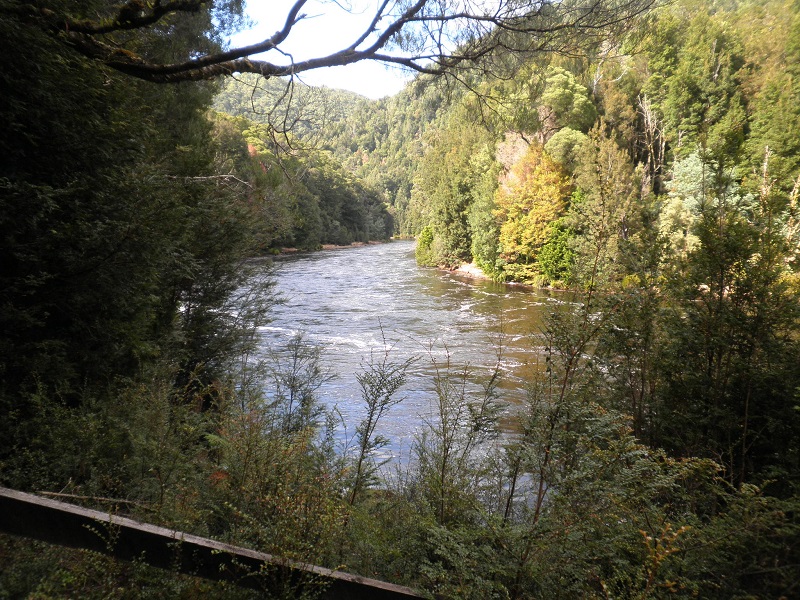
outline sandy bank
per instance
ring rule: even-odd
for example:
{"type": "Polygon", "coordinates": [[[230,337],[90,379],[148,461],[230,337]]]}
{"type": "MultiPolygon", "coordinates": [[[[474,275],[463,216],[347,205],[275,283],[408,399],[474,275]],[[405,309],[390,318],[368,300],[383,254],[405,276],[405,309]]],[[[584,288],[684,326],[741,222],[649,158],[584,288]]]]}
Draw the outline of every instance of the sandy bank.
{"type": "Polygon", "coordinates": [[[354,242],[348,245],[344,245],[324,244],[321,247],[322,250],[330,250],[352,248],[357,247],[361,247],[369,245],[376,245],[384,243],[380,241],[370,241],[368,242],[354,242]]]}
{"type": "Polygon", "coordinates": [[[463,264],[452,272],[469,277],[477,279],[491,279],[474,263],[469,263],[467,264],[463,264]]]}
{"type": "MultiPolygon", "coordinates": [[[[318,250],[332,250],[352,248],[361,247],[369,245],[376,245],[386,243],[382,241],[371,241],[367,242],[354,242],[348,245],[344,245],[324,244],[319,247],[318,250]]],[[[288,247],[284,247],[279,250],[279,254],[291,254],[301,252],[312,252],[315,250],[299,250],[298,248],[288,247]]]]}

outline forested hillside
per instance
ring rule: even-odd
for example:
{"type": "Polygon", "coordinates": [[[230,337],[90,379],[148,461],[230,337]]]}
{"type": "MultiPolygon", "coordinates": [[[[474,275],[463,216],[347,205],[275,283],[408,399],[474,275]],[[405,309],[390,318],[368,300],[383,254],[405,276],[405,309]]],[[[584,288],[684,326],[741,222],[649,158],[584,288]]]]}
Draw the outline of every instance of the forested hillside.
{"type": "Polygon", "coordinates": [[[394,233],[409,236],[415,236],[421,227],[409,210],[415,174],[420,166],[425,144],[423,134],[434,126],[441,113],[446,112],[454,97],[460,97],[464,91],[457,87],[445,86],[433,79],[422,77],[395,96],[373,101],[348,92],[297,85],[288,96],[283,85],[253,76],[243,75],[227,80],[215,100],[215,108],[224,113],[267,127],[271,135],[278,137],[277,144],[312,163],[316,156],[327,153],[339,165],[377,198],[383,201],[394,218],[394,233]]]}
{"type": "Polygon", "coordinates": [[[394,221],[383,196],[342,166],[319,142],[327,127],[340,122],[364,100],[354,94],[324,89],[309,88],[299,84],[289,91],[284,82],[244,74],[227,80],[215,99],[214,108],[219,112],[215,118],[225,123],[229,143],[248,147],[249,163],[229,164],[229,174],[247,181],[256,180],[260,182],[257,193],[262,203],[270,206],[265,223],[270,230],[260,241],[265,250],[289,247],[305,250],[314,250],[325,244],[347,245],[356,242],[388,239],[393,234],[394,221]]]}
{"type": "MultiPolygon", "coordinates": [[[[800,4],[795,0],[679,0],[652,7],[649,2],[534,3],[524,19],[499,20],[489,36],[462,39],[463,60],[449,57],[394,97],[371,101],[346,92],[286,85],[285,72],[254,60],[205,64],[242,16],[241,2],[22,5],[0,0],[0,307],[0,483],[301,561],[407,585],[435,598],[791,598],[800,595],[800,43],[800,4]],[[346,423],[317,393],[327,374],[319,349],[298,336],[284,348],[258,349],[258,328],[268,322],[275,299],[266,253],[386,239],[393,234],[416,235],[419,265],[451,268],[472,261],[495,280],[556,287],[568,293],[532,342],[542,360],[525,384],[525,401],[508,403],[499,385],[503,364],[487,374],[447,361],[430,365],[432,413],[421,418],[408,463],[384,470],[377,424],[400,399],[410,362],[394,362],[390,346],[367,357],[357,378],[364,410],[360,423],[346,423]],[[341,426],[352,432],[344,449],[335,440],[341,426]]],[[[0,534],[0,598],[259,597],[257,593],[85,552],[0,534]]],[[[324,591],[317,579],[295,581],[260,573],[267,597],[317,597],[324,591]]],[[[114,530],[97,532],[113,547],[114,530]]]]}
{"type": "Polygon", "coordinates": [[[484,84],[485,99],[465,96],[431,137],[411,195],[425,221],[416,252],[421,264],[453,266],[473,260],[495,279],[575,287],[616,323],[596,348],[617,388],[615,404],[631,416],[635,433],[655,446],[688,456],[708,456],[723,465],[732,483],[761,482],[782,472],[773,485],[785,486],[797,476],[797,408],[792,398],[797,381],[798,285],[800,158],[796,133],[800,124],[797,78],[800,19],[794,2],[727,3],[679,2],[654,13],[645,29],[579,59],[558,57],[521,65],[516,77],[497,86],[484,84]],[[508,108],[491,123],[478,118],[477,101],[494,102],[508,108]]]}
{"type": "Polygon", "coordinates": [[[754,225],[753,205],[768,192],[771,211],[792,229],[791,198],[797,177],[795,51],[797,32],[791,3],[681,3],[653,14],[649,26],[611,46],[598,47],[586,58],[551,57],[522,65],[514,79],[498,85],[483,84],[484,101],[502,107],[488,124],[472,98],[466,97],[433,139],[428,156],[458,148],[457,157],[487,153],[490,163],[446,169],[436,178],[429,173],[444,162],[441,156],[432,159],[417,185],[419,203],[429,212],[427,223],[434,231],[431,263],[447,265],[474,260],[494,277],[538,284],[571,284],[570,261],[586,261],[588,249],[571,258],[564,255],[586,245],[587,212],[609,212],[608,244],[637,237],[645,226],[637,220],[648,205],[657,231],[671,242],[665,250],[674,256],[691,249],[695,238],[691,231],[710,201],[740,206],[754,225]],[[488,167],[501,170],[492,190],[483,180],[488,167]],[[497,229],[487,238],[482,223],[492,221],[497,229]],[[477,128],[485,131],[482,138],[471,132],[477,128]],[[623,231],[612,232],[622,221],[623,231]]]}

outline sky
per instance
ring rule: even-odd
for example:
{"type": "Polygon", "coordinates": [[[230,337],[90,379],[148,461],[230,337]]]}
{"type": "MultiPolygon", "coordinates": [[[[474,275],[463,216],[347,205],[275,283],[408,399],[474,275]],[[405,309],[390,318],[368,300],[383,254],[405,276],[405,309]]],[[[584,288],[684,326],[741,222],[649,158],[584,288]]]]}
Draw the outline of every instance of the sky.
{"type": "MultiPolygon", "coordinates": [[[[327,55],[350,45],[365,29],[371,18],[377,2],[373,0],[350,0],[354,8],[352,13],[347,12],[333,1],[310,0],[301,11],[309,16],[294,27],[290,35],[280,47],[290,53],[295,61],[327,55]]],[[[364,61],[342,67],[331,67],[308,71],[300,75],[300,80],[309,85],[346,89],[374,99],[378,99],[398,92],[413,75],[397,68],[386,67],[374,61],[364,61]]],[[[262,41],[283,27],[288,12],[295,0],[247,0],[246,13],[255,23],[254,27],[233,36],[230,41],[233,47],[247,45],[262,41]]],[[[277,54],[256,57],[281,63],[286,62],[286,58],[277,54]]]]}

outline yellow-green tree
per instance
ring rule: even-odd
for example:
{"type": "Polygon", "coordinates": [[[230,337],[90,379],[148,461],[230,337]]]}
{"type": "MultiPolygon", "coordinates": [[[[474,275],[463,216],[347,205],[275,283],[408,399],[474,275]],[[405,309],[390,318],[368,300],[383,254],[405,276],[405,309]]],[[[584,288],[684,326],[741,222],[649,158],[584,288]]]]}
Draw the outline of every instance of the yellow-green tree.
{"type": "Polygon", "coordinates": [[[539,144],[532,144],[524,155],[512,168],[505,183],[501,185],[496,194],[496,215],[501,223],[499,237],[500,256],[504,264],[503,268],[508,278],[527,283],[542,283],[542,274],[537,262],[540,250],[549,240],[553,233],[552,224],[565,213],[570,192],[569,179],[561,167],[548,156],[539,144]]]}

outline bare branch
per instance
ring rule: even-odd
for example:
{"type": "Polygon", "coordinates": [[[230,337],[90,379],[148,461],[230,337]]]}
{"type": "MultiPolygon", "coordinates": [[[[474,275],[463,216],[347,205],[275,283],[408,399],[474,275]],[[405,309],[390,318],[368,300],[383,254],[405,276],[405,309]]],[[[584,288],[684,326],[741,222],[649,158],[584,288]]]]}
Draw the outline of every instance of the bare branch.
{"type": "Polygon", "coordinates": [[[626,25],[662,0],[500,0],[488,5],[467,0],[381,0],[372,19],[355,41],[330,54],[296,62],[280,48],[295,26],[306,17],[300,12],[308,0],[296,0],[287,15],[282,28],[260,42],[249,46],[201,55],[181,62],[160,63],[139,55],[114,35],[122,31],[145,30],[165,20],[204,9],[208,4],[199,0],[130,0],[117,8],[110,17],[95,21],[74,18],[51,9],[24,5],[9,9],[29,23],[34,23],[85,56],[116,70],[144,80],[161,83],[209,79],[238,72],[256,73],[265,77],[295,76],[303,72],[324,67],[341,66],[367,60],[396,65],[421,73],[440,74],[480,61],[496,53],[569,52],[587,40],[595,41],[626,25]],[[277,51],[289,60],[282,62],[252,58],[268,51],[277,51]]]}
{"type": "Polygon", "coordinates": [[[194,182],[219,181],[232,181],[253,189],[253,186],[249,183],[231,174],[220,174],[222,175],[202,176],[186,177],[170,176],[166,176],[167,179],[183,181],[187,183],[194,182]]]}

